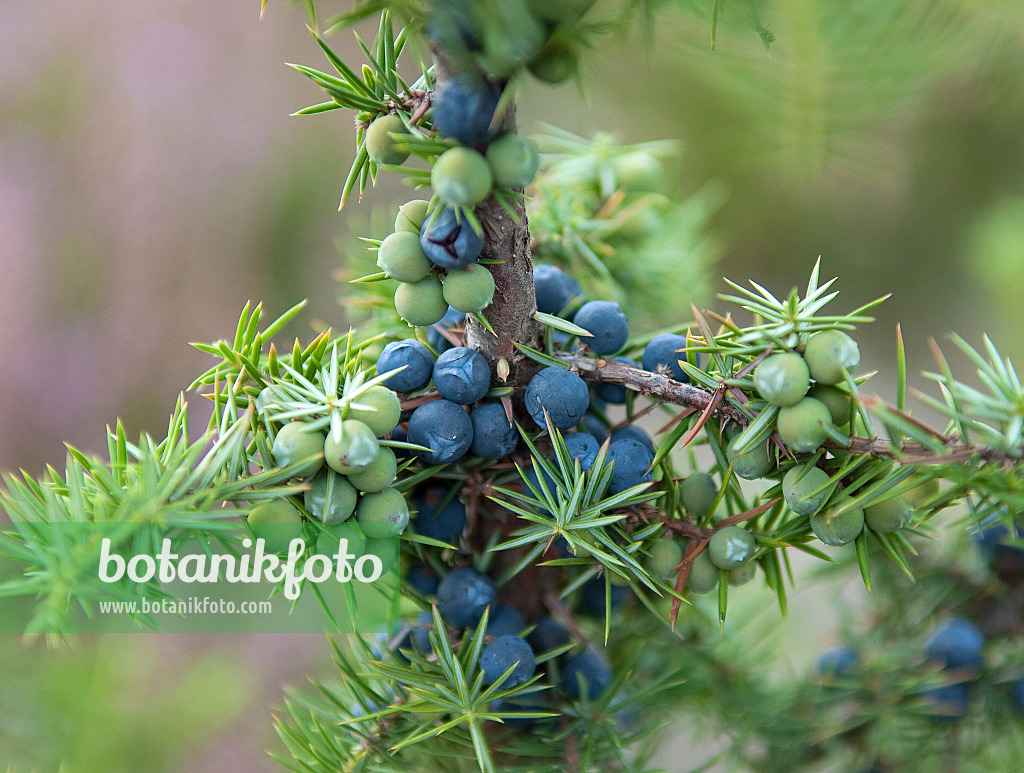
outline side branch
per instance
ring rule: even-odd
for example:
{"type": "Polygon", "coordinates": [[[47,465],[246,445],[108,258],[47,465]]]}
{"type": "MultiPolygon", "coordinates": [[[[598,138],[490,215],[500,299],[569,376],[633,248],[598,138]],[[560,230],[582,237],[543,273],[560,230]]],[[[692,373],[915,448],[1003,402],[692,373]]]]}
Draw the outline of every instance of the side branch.
{"type": "MultiPolygon", "coordinates": [[[[716,393],[700,387],[677,381],[665,375],[633,368],[626,364],[600,358],[586,356],[584,348],[573,353],[560,355],[559,359],[574,369],[584,380],[617,384],[656,400],[702,411],[712,404],[716,393]]],[[[973,459],[1012,467],[1023,462],[1019,456],[998,448],[965,444],[955,435],[941,435],[944,450],[937,451],[917,442],[904,441],[897,447],[892,442],[876,437],[852,436],[848,445],[844,446],[831,441],[825,444],[827,448],[863,455],[888,458],[902,465],[935,465],[953,463],[966,463],[973,459]]],[[[711,414],[746,426],[753,419],[723,399],[711,414]]]]}

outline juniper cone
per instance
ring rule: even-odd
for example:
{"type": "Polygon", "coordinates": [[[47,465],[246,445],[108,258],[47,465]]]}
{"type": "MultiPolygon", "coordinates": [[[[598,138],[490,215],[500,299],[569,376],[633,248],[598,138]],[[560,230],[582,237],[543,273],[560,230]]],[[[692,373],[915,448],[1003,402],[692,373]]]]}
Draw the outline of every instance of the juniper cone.
{"type": "MultiPolygon", "coordinates": [[[[944,339],[933,346],[935,365],[921,365],[899,330],[894,356],[859,349],[877,304],[823,272],[842,255],[807,261],[809,276],[791,291],[770,271],[748,283],[712,281],[715,245],[736,242],[731,208],[743,207],[745,233],[757,235],[761,208],[782,217],[798,198],[829,208],[812,174],[782,175],[784,157],[812,158],[826,181],[849,175],[828,148],[843,146],[844,163],[866,156],[849,115],[871,114],[870,136],[900,139],[907,100],[928,111],[934,85],[967,82],[982,95],[986,72],[1019,83],[1017,47],[1000,44],[1022,26],[1001,9],[822,4],[810,25],[779,8],[711,2],[709,39],[722,49],[704,61],[687,25],[655,3],[523,0],[360,1],[330,12],[305,2],[321,67],[297,66],[325,96],[300,112],[353,131],[354,153],[329,152],[317,161],[340,180],[347,212],[400,183],[421,191],[377,220],[394,231],[359,235],[368,249],[346,250],[343,328],[290,338],[330,310],[299,320],[300,305],[267,319],[261,305],[246,306],[232,335],[196,347],[209,361],[192,386],[211,416],[203,428],[180,400],[163,436],[128,438],[121,423],[109,429],[106,456],[70,447],[65,468],[7,478],[1,507],[19,529],[0,545],[9,574],[0,593],[29,615],[19,630],[63,634],[102,598],[163,600],[160,582],[104,583],[87,564],[96,541],[47,537],[44,523],[111,523],[140,546],[207,538],[209,523],[237,523],[281,552],[299,535],[312,544],[293,560],[312,570],[351,528],[350,551],[371,551],[397,572],[401,595],[387,588],[395,620],[347,639],[339,629],[353,617],[309,576],[300,585],[320,629],[334,634],[337,673],[284,699],[275,754],[289,770],[471,773],[693,769],[824,771],[1017,770],[1024,676],[1021,630],[1024,395],[1016,369],[991,340],[944,339]],[[632,135],[654,125],[707,126],[719,151],[749,146],[779,162],[770,186],[697,179],[708,166],[660,141],[623,144],[595,124],[586,136],[517,124],[517,99],[535,100],[535,86],[574,78],[593,91],[592,62],[617,40],[642,41],[628,26],[639,20],[682,44],[661,55],[683,58],[686,77],[630,51],[633,70],[603,96],[633,105],[632,135]],[[666,763],[650,756],[670,731],[719,757],[666,763]],[[643,111],[693,110],[705,93],[719,108],[673,122],[643,111]],[[744,139],[743,122],[756,113],[773,123],[754,144],[744,139]],[[342,50],[331,35],[365,18],[357,44],[342,50]],[[644,82],[686,95],[643,106],[644,82]],[[843,594],[818,605],[808,586],[826,580],[843,594]],[[773,152],[799,124],[801,154],[773,152]],[[863,78],[863,51],[885,50],[863,78]],[[739,23],[755,27],[761,40],[739,40],[739,23]],[[721,132],[721,108],[735,121],[721,132]]],[[[901,241],[898,291],[918,295],[928,288],[902,254],[921,243],[949,278],[941,245],[977,243],[972,282],[1000,277],[1003,295],[1012,290],[1020,209],[998,178],[981,185],[935,185],[914,200],[915,219],[933,199],[945,205],[942,225],[901,241]],[[969,207],[979,189],[992,214],[976,223],[969,207]]],[[[50,693],[18,672],[16,701],[0,702],[0,724],[15,730],[11,770],[91,767],[40,753],[67,734],[34,732],[50,693]]],[[[963,161],[948,137],[980,136],[1003,177],[1018,179],[1017,153],[992,153],[1011,132],[983,130],[984,99],[968,103],[973,132],[943,132],[942,157],[963,161]]],[[[881,254],[907,185],[889,185],[882,199],[892,217],[847,252],[881,254]]],[[[882,153],[918,184],[919,158],[932,158],[925,132],[916,132],[914,153],[882,153]]],[[[65,724],[88,734],[105,770],[126,767],[79,716],[65,724]]],[[[122,715],[149,728],[180,726],[165,700],[159,723],[131,704],[122,715]]],[[[876,172],[843,189],[848,219],[876,172]]],[[[1019,125],[1019,100],[999,100],[1000,127],[1019,125]]],[[[570,89],[534,104],[572,112],[570,89]]],[[[741,244],[774,260],[775,244],[741,244]]],[[[926,111],[912,125],[945,127],[926,111]]],[[[185,700],[200,712],[224,701],[185,700]]],[[[124,704],[90,695],[89,706],[124,704]]]]}

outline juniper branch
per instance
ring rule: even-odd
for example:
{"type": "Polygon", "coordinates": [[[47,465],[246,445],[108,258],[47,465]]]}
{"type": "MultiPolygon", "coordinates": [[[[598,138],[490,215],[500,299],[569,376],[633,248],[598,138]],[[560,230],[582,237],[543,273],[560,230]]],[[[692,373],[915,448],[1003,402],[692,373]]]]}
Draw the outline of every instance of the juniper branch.
{"type": "MultiPolygon", "coordinates": [[[[965,443],[956,432],[940,433],[932,430],[931,433],[941,445],[941,450],[936,450],[916,441],[902,440],[898,443],[878,437],[852,436],[846,447],[831,441],[825,447],[850,453],[891,459],[901,465],[925,466],[958,463],[962,464],[973,460],[1005,466],[1021,465],[1021,456],[995,447],[965,443]]],[[[581,348],[572,353],[560,355],[559,359],[586,380],[620,385],[655,400],[701,411],[706,410],[715,399],[716,391],[677,381],[666,375],[643,370],[615,361],[587,356],[585,348],[581,348]]],[[[734,405],[722,400],[712,413],[714,417],[723,418],[743,426],[749,424],[753,417],[734,405]]]]}

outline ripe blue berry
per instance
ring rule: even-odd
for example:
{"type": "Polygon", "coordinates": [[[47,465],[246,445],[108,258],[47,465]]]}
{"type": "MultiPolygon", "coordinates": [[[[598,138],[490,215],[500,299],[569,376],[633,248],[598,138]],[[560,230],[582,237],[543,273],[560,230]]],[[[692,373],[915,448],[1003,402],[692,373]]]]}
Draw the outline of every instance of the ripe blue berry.
{"type": "Polygon", "coordinates": [[[455,346],[441,331],[452,331],[463,326],[466,314],[450,306],[440,321],[427,328],[426,337],[429,344],[438,352],[443,352],[455,346]]]}
{"type": "MultiPolygon", "coordinates": [[[[626,401],[626,388],[621,385],[603,382],[599,382],[595,387],[595,393],[601,399],[610,404],[624,404],[626,401]]],[[[619,356],[610,358],[611,360],[628,365],[634,368],[638,367],[637,362],[629,357],[619,356]]]]}
{"type": "MultiPolygon", "coordinates": [[[[668,371],[673,379],[687,383],[691,380],[678,364],[679,360],[685,360],[687,341],[684,336],[676,334],[662,334],[652,339],[645,348],[641,358],[641,364],[643,369],[651,372],[668,371]]],[[[697,361],[699,367],[699,357],[697,361]]]]}
{"type": "Polygon", "coordinates": [[[442,488],[432,488],[416,498],[415,503],[417,511],[414,521],[415,529],[417,534],[451,544],[457,544],[466,525],[466,509],[457,496],[442,488]]]}
{"type": "Polygon", "coordinates": [[[454,347],[441,354],[435,362],[432,373],[435,387],[444,398],[461,405],[468,405],[483,399],[490,387],[491,372],[486,359],[476,350],[465,347],[454,347]]]}
{"type": "Polygon", "coordinates": [[[488,577],[470,568],[460,568],[454,570],[443,579],[438,588],[438,609],[446,623],[459,630],[477,624],[488,606],[495,602],[496,594],[494,586],[488,577]]]}
{"type": "MultiPolygon", "coordinates": [[[[1005,524],[1005,511],[1001,514],[997,513],[981,523],[977,532],[972,533],[972,537],[986,559],[995,569],[1005,568],[1013,570],[1024,568],[1024,551],[1012,544],[1019,541],[1021,537],[1020,528],[1013,522],[1010,527],[1005,524]]],[[[907,499],[915,490],[904,495],[907,499]]],[[[938,491],[937,484],[934,490],[938,491]]]]}
{"type": "Polygon", "coordinates": [[[628,320],[617,303],[606,301],[590,301],[582,306],[574,317],[573,322],[593,335],[584,339],[589,345],[593,352],[600,355],[613,354],[624,346],[628,338],[629,333],[628,320]]]}
{"type": "Polygon", "coordinates": [[[488,459],[499,459],[515,451],[519,436],[515,426],[509,421],[502,403],[487,403],[475,409],[470,416],[473,426],[473,443],[470,449],[474,455],[488,459]]]}
{"type": "Polygon", "coordinates": [[[432,103],[432,125],[442,136],[453,138],[466,145],[474,145],[484,142],[494,134],[496,127],[492,130],[492,122],[500,97],[500,92],[484,80],[469,73],[459,73],[444,81],[434,93],[432,103]]]}
{"type": "Polygon", "coordinates": [[[572,699],[579,699],[585,691],[589,699],[593,700],[606,690],[611,681],[611,671],[601,656],[589,649],[579,654],[571,657],[566,660],[562,673],[562,686],[565,693],[572,699]]]}
{"type": "Polygon", "coordinates": [[[819,678],[830,680],[840,679],[849,676],[858,665],[859,657],[855,651],[845,646],[839,646],[826,651],[819,657],[816,668],[819,678]]]}
{"type": "Polygon", "coordinates": [[[639,484],[653,481],[653,473],[647,470],[654,457],[642,443],[630,437],[626,437],[612,440],[609,445],[607,457],[607,462],[614,462],[614,469],[607,491],[608,495],[614,495],[639,484]]]}
{"type": "Polygon", "coordinates": [[[939,662],[944,669],[965,669],[975,673],[980,672],[984,662],[982,652],[984,640],[980,630],[970,621],[955,617],[934,633],[926,646],[926,656],[928,660],[939,662]]]}
{"type": "Polygon", "coordinates": [[[581,420],[589,405],[589,391],[585,382],[576,374],[562,368],[551,366],[542,369],[532,377],[526,389],[524,401],[531,418],[542,428],[546,427],[544,416],[545,410],[553,425],[563,431],[572,428],[581,420]]]}
{"type": "Polygon", "coordinates": [[[1024,714],[1024,677],[1015,680],[1010,684],[1011,696],[1014,707],[1018,714],[1024,714]]]}
{"type": "Polygon", "coordinates": [[[954,683],[929,690],[921,693],[921,697],[931,705],[932,719],[937,722],[954,722],[966,716],[970,700],[970,689],[966,683],[954,683]]]}
{"type": "MultiPolygon", "coordinates": [[[[541,476],[543,477],[543,481],[547,488],[547,490],[552,496],[556,496],[557,484],[555,480],[541,467],[537,465],[531,465],[524,474],[528,484],[533,486],[542,500],[544,496],[544,488],[541,484],[541,476]]],[[[529,488],[525,488],[524,493],[531,494],[529,488]]]]}
{"type": "Polygon", "coordinates": [[[556,315],[568,307],[572,298],[569,277],[558,267],[546,264],[536,264],[534,268],[533,278],[537,308],[540,312],[556,315]]]}
{"type": "Polygon", "coordinates": [[[445,207],[436,218],[429,217],[424,221],[420,235],[420,243],[423,250],[432,263],[446,269],[464,268],[475,261],[481,254],[483,243],[482,234],[477,234],[468,222],[460,222],[455,210],[450,207],[445,207]]]}
{"type": "Polygon", "coordinates": [[[515,608],[505,604],[499,604],[493,607],[489,616],[485,635],[497,637],[508,636],[518,636],[526,627],[525,621],[521,614],[515,608]]]}
{"type": "Polygon", "coordinates": [[[415,391],[426,387],[431,378],[434,363],[434,359],[428,349],[414,339],[409,338],[387,344],[377,361],[377,373],[382,374],[404,366],[403,370],[387,378],[383,383],[388,388],[396,391],[407,392],[415,391]]]}
{"type": "Polygon", "coordinates": [[[473,426],[471,420],[462,407],[448,400],[442,399],[423,404],[414,410],[409,420],[407,434],[408,442],[431,449],[426,452],[417,452],[424,462],[432,465],[453,463],[462,458],[470,448],[473,438],[473,426]]]}
{"type": "Polygon", "coordinates": [[[433,630],[433,615],[428,611],[421,611],[417,617],[417,625],[412,628],[405,642],[399,646],[403,648],[410,648],[414,651],[420,654],[426,655],[432,652],[432,646],[429,635],[431,630],[433,630]]]}
{"type": "Polygon", "coordinates": [[[487,684],[495,684],[507,670],[514,667],[511,673],[500,682],[501,689],[510,689],[526,682],[532,677],[536,669],[536,661],[532,650],[525,640],[515,635],[505,635],[497,638],[490,644],[485,647],[481,655],[480,666],[487,684]]]}
{"type": "Polygon", "coordinates": [[[425,596],[430,596],[436,593],[439,583],[439,579],[434,573],[426,564],[417,563],[410,566],[405,579],[408,584],[419,593],[425,596]]]}
{"type": "Polygon", "coordinates": [[[582,418],[580,423],[584,431],[594,436],[600,444],[609,438],[609,429],[602,420],[592,413],[587,412],[582,418]]]}
{"type": "Polygon", "coordinates": [[[611,442],[615,442],[624,439],[633,439],[642,444],[649,452],[652,460],[656,452],[655,445],[651,437],[643,429],[636,425],[627,425],[627,426],[617,429],[610,434],[611,442]]]}
{"type": "Polygon", "coordinates": [[[571,640],[569,633],[562,625],[552,618],[548,617],[539,622],[528,636],[527,640],[536,653],[545,653],[568,644],[571,640]]]}
{"type": "Polygon", "coordinates": [[[566,447],[571,458],[577,459],[580,464],[581,471],[587,471],[593,466],[599,451],[600,445],[595,437],[585,432],[575,432],[564,437],[566,447]]]}
{"type": "MultiPolygon", "coordinates": [[[[579,608],[582,613],[600,616],[604,616],[606,612],[606,584],[604,578],[596,577],[585,584],[582,589],[579,604],[579,608]]],[[[610,605],[613,610],[618,608],[630,597],[630,590],[628,586],[617,585],[613,583],[610,587],[610,605]]]]}

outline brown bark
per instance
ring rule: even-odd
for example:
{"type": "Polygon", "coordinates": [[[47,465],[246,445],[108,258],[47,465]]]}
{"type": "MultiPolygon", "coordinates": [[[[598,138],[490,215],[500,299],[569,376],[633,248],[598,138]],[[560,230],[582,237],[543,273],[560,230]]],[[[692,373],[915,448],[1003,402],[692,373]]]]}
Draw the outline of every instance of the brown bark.
{"type": "MultiPolygon", "coordinates": [[[[523,201],[515,203],[516,218],[511,217],[499,203],[491,197],[476,208],[475,213],[483,229],[485,239],[481,259],[501,261],[487,266],[495,279],[495,295],[491,305],[484,310],[483,314],[496,335],[492,335],[472,315],[466,318],[466,345],[481,352],[488,361],[497,380],[503,385],[524,387],[535,369],[532,362],[515,349],[514,342],[536,347],[540,337],[540,325],[532,318],[536,310],[529,228],[523,201]],[[502,380],[498,367],[499,360],[507,361],[509,376],[502,380]]],[[[433,50],[435,80],[438,85],[454,74],[441,51],[433,50]]],[[[515,131],[515,104],[509,102],[502,125],[504,130],[515,131]]]]}

